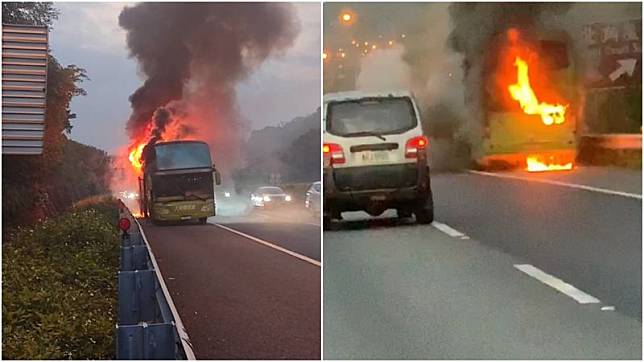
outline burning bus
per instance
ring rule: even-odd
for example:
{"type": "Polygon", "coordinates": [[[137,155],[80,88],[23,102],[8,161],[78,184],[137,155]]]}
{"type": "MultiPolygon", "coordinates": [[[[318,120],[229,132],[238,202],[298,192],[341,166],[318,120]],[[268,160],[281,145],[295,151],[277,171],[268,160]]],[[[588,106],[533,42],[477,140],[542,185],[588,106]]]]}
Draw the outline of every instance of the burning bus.
{"type": "Polygon", "coordinates": [[[215,215],[215,197],[214,186],[220,184],[220,175],[211,160],[209,145],[201,141],[177,140],[175,141],[151,142],[146,145],[142,144],[135,148],[130,155],[130,160],[134,166],[142,169],[142,175],[139,179],[141,214],[145,217],[150,217],[153,222],[197,220],[200,224],[205,224],[208,217],[215,215]]]}
{"type": "Polygon", "coordinates": [[[518,167],[531,171],[568,170],[573,168],[576,152],[576,129],[579,100],[575,67],[571,55],[570,40],[564,31],[536,32],[511,28],[492,37],[482,69],[481,109],[483,120],[482,139],[473,146],[473,155],[476,163],[483,168],[518,167]]]}

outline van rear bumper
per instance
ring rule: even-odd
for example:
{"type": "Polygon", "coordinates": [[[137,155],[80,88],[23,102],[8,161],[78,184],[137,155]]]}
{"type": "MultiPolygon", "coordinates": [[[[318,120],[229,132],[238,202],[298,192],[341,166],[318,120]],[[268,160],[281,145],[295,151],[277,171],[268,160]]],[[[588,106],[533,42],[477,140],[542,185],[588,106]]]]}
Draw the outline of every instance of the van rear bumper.
{"type": "Polygon", "coordinates": [[[333,168],[333,180],[334,188],[339,191],[350,191],[354,192],[383,189],[411,188],[417,185],[419,177],[419,173],[422,172],[417,163],[406,163],[402,164],[337,168],[333,168]]]}
{"type": "Polygon", "coordinates": [[[412,202],[424,200],[431,195],[431,188],[429,174],[429,168],[426,162],[397,165],[357,167],[337,169],[327,167],[323,169],[324,195],[324,211],[329,213],[332,209],[346,211],[354,211],[363,210],[370,205],[377,204],[384,208],[395,208],[399,206],[407,206],[412,202]]]}

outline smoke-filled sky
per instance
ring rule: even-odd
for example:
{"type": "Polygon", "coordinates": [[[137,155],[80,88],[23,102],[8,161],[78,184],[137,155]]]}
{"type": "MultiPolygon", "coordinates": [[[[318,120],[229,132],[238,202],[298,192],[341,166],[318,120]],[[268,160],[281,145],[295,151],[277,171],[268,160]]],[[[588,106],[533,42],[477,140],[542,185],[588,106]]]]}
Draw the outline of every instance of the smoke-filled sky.
{"type": "Polygon", "coordinates": [[[476,67],[484,58],[490,36],[496,32],[502,32],[513,25],[523,29],[529,25],[546,29],[564,29],[574,41],[573,52],[582,53],[584,49],[581,43],[584,26],[595,23],[641,19],[641,3],[419,3],[348,3],[332,2],[324,4],[324,48],[331,56],[325,63],[325,81],[335,79],[326,73],[345,72],[343,79],[352,79],[351,74],[356,74],[355,84],[331,84],[331,92],[333,87],[378,88],[408,88],[414,91],[424,107],[443,102],[453,111],[461,111],[463,98],[471,98],[466,92],[477,92],[479,88],[473,76],[481,72],[470,71],[470,78],[463,74],[465,69],[476,67]],[[346,13],[352,14],[351,23],[342,22],[340,16],[346,13]],[[346,52],[346,57],[338,58],[339,52],[346,52]],[[377,45],[377,49],[370,48],[377,45]]]}
{"type": "MultiPolygon", "coordinates": [[[[121,3],[55,3],[56,7],[62,12],[50,35],[51,49],[62,64],[76,64],[86,69],[90,78],[83,86],[88,92],[88,96],[75,98],[71,109],[79,116],[73,123],[72,138],[81,142],[93,145],[112,153],[129,142],[125,126],[131,112],[129,97],[142,83],[143,77],[135,59],[129,58],[124,29],[119,26],[118,17],[125,4],[121,3]]],[[[313,112],[319,106],[320,94],[319,50],[320,46],[320,5],[316,3],[296,3],[295,9],[299,30],[292,45],[276,56],[271,56],[236,86],[239,111],[250,128],[254,129],[289,121],[293,118],[313,112]]]]}

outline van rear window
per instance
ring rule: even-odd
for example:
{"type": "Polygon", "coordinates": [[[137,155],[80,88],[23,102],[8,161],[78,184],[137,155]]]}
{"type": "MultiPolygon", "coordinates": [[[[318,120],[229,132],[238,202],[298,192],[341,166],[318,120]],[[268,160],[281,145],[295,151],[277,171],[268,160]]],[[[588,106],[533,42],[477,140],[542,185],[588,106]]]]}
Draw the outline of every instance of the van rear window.
{"type": "Polygon", "coordinates": [[[417,125],[416,115],[411,100],[407,97],[392,98],[392,97],[381,98],[366,98],[358,100],[335,102],[329,103],[327,107],[327,132],[340,136],[362,136],[369,133],[374,133],[383,135],[400,133],[413,128],[417,125]]]}

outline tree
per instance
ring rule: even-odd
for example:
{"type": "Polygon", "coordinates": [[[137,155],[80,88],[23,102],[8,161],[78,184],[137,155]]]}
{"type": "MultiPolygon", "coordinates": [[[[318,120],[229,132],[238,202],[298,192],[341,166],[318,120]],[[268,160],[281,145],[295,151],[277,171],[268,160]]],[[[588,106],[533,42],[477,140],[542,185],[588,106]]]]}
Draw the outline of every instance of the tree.
{"type": "Polygon", "coordinates": [[[2,20],[3,24],[14,24],[29,25],[46,26],[51,27],[53,20],[57,19],[59,14],[58,10],[54,8],[51,2],[2,2],[2,20]]]}
{"type": "Polygon", "coordinates": [[[88,79],[85,69],[79,67],[75,65],[61,66],[55,58],[50,55],[48,65],[47,102],[46,120],[45,141],[45,147],[44,154],[55,158],[60,152],[64,139],[63,132],[70,133],[72,128],[70,119],[76,117],[71,112],[69,106],[73,97],[86,95],[86,91],[79,86],[84,80],[88,79]]]}
{"type": "Polygon", "coordinates": [[[307,132],[296,139],[292,143],[287,149],[282,152],[282,160],[286,166],[287,177],[290,182],[308,182],[320,179],[320,133],[319,129],[312,129],[307,132]]]}
{"type": "MultiPolygon", "coordinates": [[[[48,59],[46,116],[43,154],[39,156],[17,156],[3,155],[3,224],[10,223],[19,224],[31,222],[41,217],[49,216],[61,209],[63,204],[71,205],[77,198],[74,193],[66,192],[66,185],[56,184],[53,180],[61,180],[57,176],[61,171],[66,157],[71,157],[73,152],[65,152],[70,142],[64,134],[71,132],[70,118],[74,117],[69,107],[73,97],[87,94],[80,85],[87,77],[85,70],[75,65],[63,66],[50,53],[48,59]],[[56,207],[52,204],[51,198],[58,200],[56,207]]],[[[3,3],[3,23],[38,25],[51,26],[53,20],[57,18],[59,12],[49,3],[3,3]]],[[[79,178],[84,176],[76,174],[79,178]]]]}

